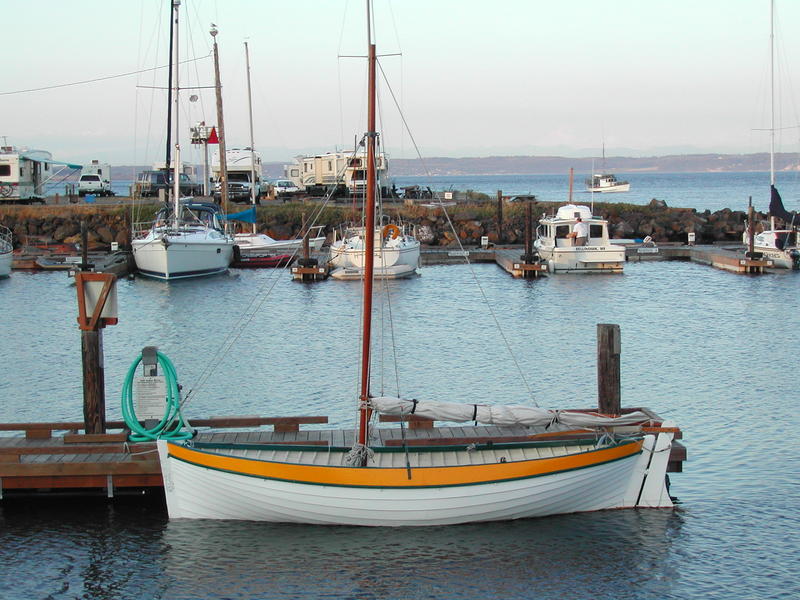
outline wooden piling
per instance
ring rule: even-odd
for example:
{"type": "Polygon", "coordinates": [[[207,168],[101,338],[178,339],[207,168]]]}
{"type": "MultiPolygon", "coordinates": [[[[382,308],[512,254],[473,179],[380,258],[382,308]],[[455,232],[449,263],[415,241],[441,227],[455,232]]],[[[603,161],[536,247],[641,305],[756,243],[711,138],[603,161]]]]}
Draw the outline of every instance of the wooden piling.
{"type": "Polygon", "coordinates": [[[501,242],[503,238],[503,199],[502,190],[497,190],[497,234],[498,242],[501,242]]]}
{"type": "Polygon", "coordinates": [[[619,415],[621,411],[621,387],[620,368],[621,346],[620,326],[616,324],[597,324],[597,362],[598,384],[598,409],[601,413],[611,415],[619,415]]]}
{"type": "Polygon", "coordinates": [[[106,420],[104,375],[102,341],[102,329],[81,331],[81,345],[83,370],[84,420],[84,426],[87,434],[102,434],[106,432],[106,420]]]}

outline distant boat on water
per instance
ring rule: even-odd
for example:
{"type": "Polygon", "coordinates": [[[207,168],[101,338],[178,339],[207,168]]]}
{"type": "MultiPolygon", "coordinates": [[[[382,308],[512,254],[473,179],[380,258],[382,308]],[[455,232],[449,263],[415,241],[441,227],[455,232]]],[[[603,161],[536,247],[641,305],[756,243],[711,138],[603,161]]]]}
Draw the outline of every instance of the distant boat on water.
{"type": "Polygon", "coordinates": [[[628,192],[630,189],[630,183],[627,181],[621,181],[617,179],[615,175],[606,172],[605,159],[605,147],[603,142],[602,153],[602,169],[600,173],[593,173],[591,177],[587,178],[585,182],[587,187],[587,191],[600,193],[623,192],[628,192]]]}

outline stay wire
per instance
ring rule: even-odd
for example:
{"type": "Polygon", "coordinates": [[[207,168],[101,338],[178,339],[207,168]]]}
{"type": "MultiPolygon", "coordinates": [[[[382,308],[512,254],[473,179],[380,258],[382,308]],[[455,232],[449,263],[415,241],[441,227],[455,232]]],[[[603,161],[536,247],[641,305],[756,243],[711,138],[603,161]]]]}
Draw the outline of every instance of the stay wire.
{"type": "MultiPolygon", "coordinates": [[[[455,239],[475,282],[512,360],[535,406],[539,407],[533,391],[514,353],[497,316],[490,303],[485,291],[478,278],[473,265],[464,249],[447,209],[437,193],[437,199],[450,228],[455,235],[455,239]]],[[[379,61],[376,62],[392,99],[400,114],[401,120],[409,135],[410,140],[421,163],[428,177],[432,176],[422,156],[415,138],[398,103],[393,90],[379,61]]]]}

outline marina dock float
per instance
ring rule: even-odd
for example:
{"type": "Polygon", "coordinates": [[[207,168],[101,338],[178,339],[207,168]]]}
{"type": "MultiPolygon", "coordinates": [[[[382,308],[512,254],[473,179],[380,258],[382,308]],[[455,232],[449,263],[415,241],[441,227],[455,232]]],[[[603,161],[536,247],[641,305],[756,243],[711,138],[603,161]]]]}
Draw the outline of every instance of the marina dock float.
{"type": "Polygon", "coordinates": [[[736,273],[747,274],[760,274],[765,272],[773,266],[772,261],[754,259],[746,256],[743,246],[727,243],[722,246],[712,245],[660,245],[653,247],[626,245],[626,261],[631,262],[670,260],[680,260],[689,261],[736,273]]]}
{"type": "MultiPolygon", "coordinates": [[[[0,499],[21,495],[43,496],[67,493],[78,495],[104,495],[109,498],[124,494],[140,494],[147,490],[160,494],[164,484],[154,442],[129,442],[124,423],[109,421],[106,427],[115,433],[81,434],[84,426],[82,422],[8,423],[0,424],[0,432],[22,432],[16,435],[0,436],[0,499]]],[[[300,424],[324,424],[329,420],[323,416],[302,417],[222,417],[191,420],[192,427],[214,427],[215,431],[202,431],[195,437],[197,441],[228,444],[244,443],[291,444],[349,447],[354,443],[353,430],[300,430],[300,424]],[[252,428],[272,425],[273,430],[252,428]]],[[[586,437],[586,433],[574,431],[553,432],[544,428],[484,426],[436,427],[433,421],[411,416],[403,428],[376,428],[378,446],[393,447],[428,445],[453,445],[473,442],[490,443],[507,443],[538,440],[554,442],[586,437]]],[[[687,449],[679,442],[672,441],[668,472],[681,472],[687,449]]],[[[623,413],[629,410],[643,410],[652,416],[654,431],[658,431],[662,419],[647,409],[623,409],[623,413]]],[[[397,421],[398,417],[381,417],[383,422],[397,421]]],[[[676,438],[681,438],[680,431],[676,431],[676,438]]]]}
{"type": "Polygon", "coordinates": [[[518,250],[495,250],[495,260],[497,264],[516,278],[536,278],[547,274],[547,265],[542,263],[527,263],[522,261],[520,251],[518,250]]]}

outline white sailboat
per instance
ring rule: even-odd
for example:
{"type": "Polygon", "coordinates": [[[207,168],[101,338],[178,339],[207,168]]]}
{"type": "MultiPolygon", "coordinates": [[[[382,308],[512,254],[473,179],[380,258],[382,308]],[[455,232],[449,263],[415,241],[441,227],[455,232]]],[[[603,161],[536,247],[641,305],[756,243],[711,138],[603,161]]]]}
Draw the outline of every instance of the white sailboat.
{"type": "Polygon", "coordinates": [[[10,229],[4,226],[0,226],[0,277],[6,277],[10,275],[12,269],[13,251],[13,235],[10,229]]]}
{"type": "MultiPolygon", "coordinates": [[[[164,280],[182,279],[216,274],[227,270],[232,258],[234,239],[224,231],[219,208],[214,204],[193,202],[189,199],[181,201],[180,187],[179,96],[178,28],[180,0],[172,0],[171,11],[171,24],[174,43],[171,49],[174,83],[172,90],[172,99],[174,103],[174,123],[175,145],[174,149],[171,202],[160,211],[151,225],[146,229],[135,223],[131,244],[136,266],[140,273],[146,276],[164,280]]],[[[170,167],[169,155],[165,166],[170,167]]]]}
{"type": "MultiPolygon", "coordinates": [[[[420,262],[420,242],[412,235],[396,224],[388,224],[381,228],[376,228],[373,234],[373,257],[377,277],[388,278],[406,277],[415,274],[420,262]]],[[[346,230],[344,236],[331,244],[330,253],[330,264],[335,267],[330,276],[341,279],[350,279],[361,278],[366,262],[367,235],[365,227],[351,227],[346,230]]]]}
{"type": "Polygon", "coordinates": [[[761,232],[754,232],[756,224],[749,221],[743,235],[743,242],[749,246],[751,234],[753,238],[753,251],[762,254],[764,259],[772,261],[775,267],[800,270],[800,216],[796,213],[791,213],[785,209],[779,192],[776,187],[774,160],[775,146],[775,112],[774,79],[774,0],[770,2],[770,92],[771,114],[770,139],[770,221],[767,227],[761,232]],[[776,219],[783,220],[786,226],[782,228],[776,227],[776,219]]]}
{"type": "MultiPolygon", "coordinates": [[[[230,220],[239,220],[249,222],[252,226],[250,232],[239,232],[234,235],[235,243],[238,247],[241,254],[245,256],[257,254],[284,252],[294,252],[302,248],[303,242],[302,238],[284,240],[277,240],[266,234],[256,232],[256,207],[258,203],[258,187],[251,183],[250,190],[251,208],[237,215],[229,215],[230,220]]],[[[260,178],[261,174],[256,177],[256,161],[253,129],[252,104],[249,51],[248,44],[244,41],[246,59],[249,123],[250,138],[251,168],[250,181],[253,182],[260,178]]],[[[322,235],[309,235],[309,246],[311,250],[319,251],[326,238],[322,235]]],[[[314,233],[318,234],[324,226],[318,226],[312,229],[314,233]]]]}
{"type": "MultiPolygon", "coordinates": [[[[157,441],[169,518],[236,519],[296,523],[375,526],[424,526],[513,519],[583,511],[640,506],[673,506],[664,481],[672,435],[669,422],[658,433],[645,433],[637,427],[650,419],[640,411],[619,417],[538,408],[442,403],[373,396],[370,383],[373,274],[376,266],[375,253],[365,251],[357,439],[353,447],[245,444],[157,441]],[[377,414],[409,416],[415,414],[443,420],[546,427],[561,423],[588,429],[590,440],[441,446],[370,447],[372,417],[377,414]],[[607,432],[624,425],[630,437],[594,436],[595,427],[607,432]]],[[[375,94],[376,51],[370,26],[371,4],[367,1],[369,83],[367,147],[369,175],[374,175],[374,155],[376,143],[375,94]]],[[[364,232],[366,248],[375,247],[375,177],[368,177],[364,232]]]]}

